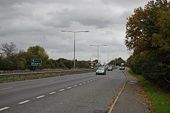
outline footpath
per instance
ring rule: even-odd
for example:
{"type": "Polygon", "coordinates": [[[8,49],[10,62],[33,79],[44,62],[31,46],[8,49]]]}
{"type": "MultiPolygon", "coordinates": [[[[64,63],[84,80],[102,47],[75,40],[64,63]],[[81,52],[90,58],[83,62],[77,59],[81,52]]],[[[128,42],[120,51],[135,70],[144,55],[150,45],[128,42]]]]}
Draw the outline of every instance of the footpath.
{"type": "Polygon", "coordinates": [[[141,88],[136,78],[135,78],[127,73],[126,76],[127,74],[127,83],[125,88],[123,92],[117,102],[113,109],[112,113],[150,113],[148,106],[146,103],[145,99],[140,92],[141,92],[141,88]]]}

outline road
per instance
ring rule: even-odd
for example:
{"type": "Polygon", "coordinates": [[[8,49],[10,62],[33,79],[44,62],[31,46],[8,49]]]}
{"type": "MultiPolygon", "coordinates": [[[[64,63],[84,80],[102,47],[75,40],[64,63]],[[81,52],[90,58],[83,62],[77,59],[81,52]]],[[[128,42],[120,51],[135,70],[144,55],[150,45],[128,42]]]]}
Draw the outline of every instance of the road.
{"type": "Polygon", "coordinates": [[[107,76],[100,75],[96,76],[94,72],[90,73],[76,74],[72,75],[68,75],[57,77],[53,77],[40,79],[23,81],[7,83],[0,84],[0,112],[5,113],[104,113],[108,107],[112,100],[112,97],[116,95],[118,91],[123,85],[125,81],[123,71],[115,70],[111,72],[107,72],[107,76]]]}

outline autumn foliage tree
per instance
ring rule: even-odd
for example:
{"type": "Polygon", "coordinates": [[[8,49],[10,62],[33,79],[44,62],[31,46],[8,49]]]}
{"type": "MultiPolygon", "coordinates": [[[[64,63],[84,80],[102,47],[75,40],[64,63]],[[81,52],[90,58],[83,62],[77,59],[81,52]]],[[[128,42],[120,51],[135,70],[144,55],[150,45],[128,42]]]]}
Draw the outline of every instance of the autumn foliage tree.
{"type": "Polygon", "coordinates": [[[133,50],[134,52],[132,56],[128,59],[128,63],[133,71],[141,74],[147,79],[160,86],[169,90],[170,90],[170,3],[166,0],[158,0],[154,1],[150,1],[144,8],[138,7],[140,8],[135,9],[134,14],[128,18],[128,21],[126,27],[126,36],[125,43],[129,50],[133,50]]]}

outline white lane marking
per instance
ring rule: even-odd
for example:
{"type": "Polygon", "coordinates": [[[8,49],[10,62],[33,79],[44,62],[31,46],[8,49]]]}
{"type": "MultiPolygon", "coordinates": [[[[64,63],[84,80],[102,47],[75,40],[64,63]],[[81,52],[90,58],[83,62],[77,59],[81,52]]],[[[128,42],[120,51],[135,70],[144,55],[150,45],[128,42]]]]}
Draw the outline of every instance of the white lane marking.
{"type": "Polygon", "coordinates": [[[79,85],[82,85],[82,83],[79,83],[79,85]]]}
{"type": "Polygon", "coordinates": [[[17,103],[21,105],[22,104],[24,104],[30,101],[31,100],[27,100],[17,103]]]}
{"type": "Polygon", "coordinates": [[[4,108],[0,108],[0,112],[1,111],[11,108],[9,107],[2,107],[4,108]]]}
{"type": "Polygon", "coordinates": [[[2,90],[6,90],[14,88],[12,87],[8,87],[0,89],[0,92],[2,90]]]}
{"type": "Polygon", "coordinates": [[[74,85],[74,87],[77,87],[77,85],[74,85]]]}
{"type": "Polygon", "coordinates": [[[67,89],[71,89],[73,87],[67,87],[67,89]]]}
{"type": "Polygon", "coordinates": [[[55,92],[50,92],[49,94],[51,95],[57,93],[55,92]]]}
{"type": "Polygon", "coordinates": [[[60,89],[59,91],[61,92],[65,90],[66,89],[60,89]]]}
{"type": "Polygon", "coordinates": [[[45,97],[45,95],[40,95],[42,96],[35,97],[38,99],[45,97]]]}

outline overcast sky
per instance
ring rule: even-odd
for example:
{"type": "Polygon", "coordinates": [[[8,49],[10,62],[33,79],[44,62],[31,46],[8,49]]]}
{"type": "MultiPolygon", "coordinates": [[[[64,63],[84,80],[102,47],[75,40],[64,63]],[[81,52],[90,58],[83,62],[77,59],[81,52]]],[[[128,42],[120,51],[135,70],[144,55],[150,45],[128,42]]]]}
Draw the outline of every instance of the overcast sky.
{"type": "Polygon", "coordinates": [[[44,47],[50,58],[55,58],[53,59],[62,58],[73,59],[73,33],[64,33],[60,30],[75,30],[73,31],[82,30],[88,30],[91,32],[85,33],[76,33],[76,58],[79,60],[84,60],[95,59],[97,56],[97,48],[88,45],[109,45],[106,47],[100,47],[100,60],[103,62],[119,57],[126,59],[128,58],[130,53],[127,49],[124,44],[126,25],[127,19],[133,12],[134,8],[141,6],[143,7],[147,2],[149,0],[0,0],[0,44],[5,43],[14,42],[19,50],[26,50],[29,46],[39,45],[44,47]]]}

